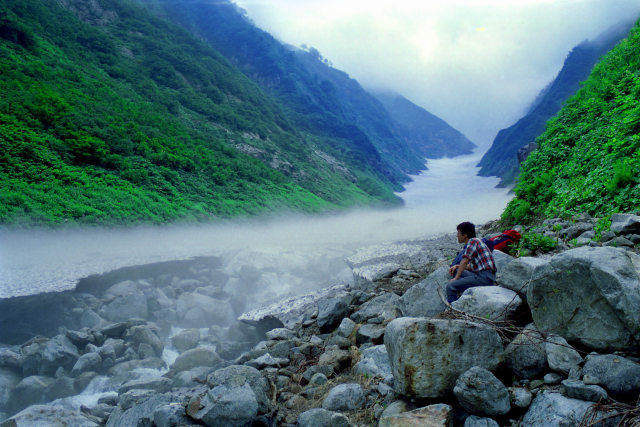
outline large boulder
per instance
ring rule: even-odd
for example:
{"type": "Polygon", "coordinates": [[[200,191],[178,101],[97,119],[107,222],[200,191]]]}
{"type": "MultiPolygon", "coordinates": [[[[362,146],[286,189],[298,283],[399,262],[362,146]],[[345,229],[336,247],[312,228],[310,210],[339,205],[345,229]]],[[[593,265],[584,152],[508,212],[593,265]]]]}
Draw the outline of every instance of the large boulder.
{"type": "Polygon", "coordinates": [[[70,370],[80,356],[77,349],[69,339],[64,335],[57,335],[46,343],[42,351],[42,359],[40,365],[39,373],[42,375],[53,375],[60,366],[67,370],[70,370]]]}
{"type": "Polygon", "coordinates": [[[99,315],[103,318],[116,322],[137,318],[145,319],[148,315],[148,308],[147,299],[144,293],[134,281],[126,281],[114,285],[105,292],[105,297],[108,298],[108,302],[102,306],[99,315]]]}
{"type": "Polygon", "coordinates": [[[550,268],[549,263],[544,259],[536,257],[521,257],[513,260],[497,271],[496,276],[496,283],[502,287],[506,288],[518,293],[522,298],[526,298],[528,287],[531,281],[547,275],[550,268]]]}
{"type": "Polygon", "coordinates": [[[140,325],[131,327],[127,330],[126,337],[134,347],[137,350],[141,344],[148,344],[153,350],[155,356],[161,356],[164,348],[164,345],[156,333],[148,325],[140,325]]]}
{"type": "Polygon", "coordinates": [[[611,225],[610,230],[617,234],[640,234],[640,216],[636,215],[628,214],[613,214],[611,217],[611,225]]]}
{"type": "Polygon", "coordinates": [[[390,292],[373,298],[362,305],[359,310],[353,313],[350,317],[353,321],[360,323],[372,318],[380,317],[386,320],[397,318],[400,314],[400,297],[394,293],[390,292]]]}
{"type": "Polygon", "coordinates": [[[7,406],[10,400],[11,393],[13,388],[19,383],[22,378],[16,373],[12,370],[4,368],[0,368],[0,412],[4,412],[7,410],[7,406]]]}
{"type": "Polygon", "coordinates": [[[345,296],[343,297],[337,297],[319,301],[318,306],[318,315],[316,320],[321,332],[329,332],[336,328],[339,325],[343,318],[347,317],[350,311],[349,305],[350,297],[345,296]]]}
{"type": "Polygon", "coordinates": [[[359,384],[339,384],[330,390],[327,396],[322,403],[322,408],[329,410],[338,411],[360,409],[364,407],[365,401],[365,397],[362,388],[359,384]]]}
{"type": "Polygon", "coordinates": [[[213,325],[229,325],[236,319],[231,304],[227,301],[212,298],[206,295],[195,293],[186,292],[181,294],[176,303],[176,308],[179,324],[185,327],[207,327],[213,325]]]}
{"type": "Polygon", "coordinates": [[[549,334],[544,345],[547,356],[547,361],[550,369],[567,374],[573,369],[576,368],[581,364],[583,360],[579,353],[569,345],[565,339],[557,335],[549,334]]]}
{"type": "Polygon", "coordinates": [[[493,329],[487,326],[458,320],[448,320],[404,317],[394,320],[387,325],[384,341],[386,346],[394,378],[395,391],[404,395],[429,398],[441,397],[451,392],[458,377],[471,367],[478,366],[490,370],[495,369],[503,359],[504,350],[499,334],[493,329]]]}
{"type": "Polygon", "coordinates": [[[233,426],[246,426],[256,419],[259,406],[255,394],[248,383],[238,384],[222,385],[216,386],[209,390],[202,396],[191,401],[187,410],[187,415],[208,425],[233,426]]]}
{"type": "Polygon", "coordinates": [[[539,376],[547,369],[547,357],[544,346],[544,339],[541,334],[537,331],[533,325],[528,325],[523,331],[514,338],[507,346],[505,350],[505,364],[519,378],[531,379],[539,376]]]}
{"type": "Polygon", "coordinates": [[[199,366],[212,367],[220,365],[223,361],[217,353],[213,349],[204,347],[198,347],[187,351],[186,351],[177,357],[170,369],[171,374],[173,375],[180,372],[192,369],[199,366]]]}
{"type": "Polygon", "coordinates": [[[640,304],[640,277],[634,263],[633,255],[623,250],[610,247],[583,247],[564,252],[551,258],[545,274],[532,280],[528,287],[527,299],[534,322],[539,329],[545,331],[553,331],[571,342],[575,341],[597,350],[636,349],[640,340],[640,311],[636,309],[640,304]]]}
{"type": "Polygon", "coordinates": [[[400,306],[403,317],[430,317],[442,312],[447,308],[438,293],[438,289],[442,290],[442,295],[446,295],[446,286],[451,278],[448,273],[448,267],[443,266],[434,271],[422,281],[414,285],[404,293],[400,300],[400,306]]]}
{"type": "Polygon", "coordinates": [[[522,425],[529,427],[555,427],[578,426],[586,412],[592,404],[592,402],[568,398],[556,392],[546,391],[537,395],[523,419],[522,425]]]}
{"type": "Polygon", "coordinates": [[[445,404],[436,404],[420,408],[406,412],[381,417],[378,427],[405,427],[414,426],[443,427],[448,427],[452,425],[453,419],[453,408],[445,404]]]}
{"type": "Polygon", "coordinates": [[[492,320],[503,321],[512,319],[518,311],[522,305],[522,300],[518,294],[511,290],[497,286],[478,286],[466,290],[459,299],[452,303],[452,307],[463,312],[480,317],[492,320]]]}
{"type": "Polygon", "coordinates": [[[498,416],[507,414],[511,410],[509,393],[506,387],[489,371],[480,367],[474,366],[459,377],[454,388],[454,393],[463,408],[470,413],[491,416],[498,416]]]}
{"type": "Polygon", "coordinates": [[[228,386],[248,384],[255,396],[256,401],[258,404],[258,413],[267,413],[271,408],[271,402],[269,398],[269,385],[266,380],[257,369],[247,366],[233,365],[225,368],[219,369],[214,372],[207,377],[207,384],[213,388],[221,385],[228,386]]]}
{"type": "Polygon", "coordinates": [[[617,398],[633,396],[637,397],[640,390],[640,364],[634,362],[620,356],[610,354],[604,355],[591,354],[587,356],[583,369],[583,378],[585,382],[599,385],[606,389],[611,395],[617,398]]]}
{"type": "Polygon", "coordinates": [[[344,415],[340,413],[331,411],[321,408],[314,408],[300,414],[297,421],[297,427],[349,427],[350,425],[348,418],[344,415]]]}
{"type": "Polygon", "coordinates": [[[1,426],[22,427],[47,426],[48,427],[64,427],[68,426],[81,427],[98,427],[99,424],[89,419],[80,412],[60,407],[47,405],[32,405],[3,422],[1,426]]]}
{"type": "Polygon", "coordinates": [[[354,367],[356,373],[361,375],[376,376],[384,378],[392,374],[386,347],[383,345],[377,345],[363,350],[361,359],[354,367]]]}

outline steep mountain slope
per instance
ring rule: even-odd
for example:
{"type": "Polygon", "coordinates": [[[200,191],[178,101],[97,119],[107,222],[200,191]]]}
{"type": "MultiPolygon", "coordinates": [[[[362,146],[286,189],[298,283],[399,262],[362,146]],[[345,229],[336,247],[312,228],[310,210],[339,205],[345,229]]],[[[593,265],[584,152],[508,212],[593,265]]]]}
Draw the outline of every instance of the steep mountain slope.
{"type": "Polygon", "coordinates": [[[502,217],[520,222],[542,215],[550,216],[567,215],[582,212],[601,215],[617,211],[628,211],[640,208],[640,20],[627,37],[602,58],[578,92],[568,100],[556,117],[549,121],[546,131],[538,138],[539,148],[532,153],[523,165],[519,182],[515,189],[517,197],[508,205],[502,217]]]}
{"type": "MultiPolygon", "coordinates": [[[[408,174],[424,168],[424,158],[438,155],[425,156],[423,148],[414,149],[413,144],[418,137],[407,138],[400,129],[400,125],[378,100],[366,91],[345,73],[328,66],[317,50],[312,48],[304,50],[284,45],[265,32],[255,27],[240,9],[228,0],[212,2],[175,2],[145,1],[145,4],[155,4],[155,10],[180,23],[210,43],[226,56],[246,74],[279,99],[291,111],[294,122],[323,140],[327,138],[345,140],[354,152],[372,144],[381,155],[386,170],[391,171],[387,177],[397,183],[405,182],[408,174]]],[[[453,154],[466,153],[445,148],[453,154]]],[[[442,141],[443,146],[450,141],[442,141]]]]}
{"type": "Polygon", "coordinates": [[[498,133],[490,148],[478,164],[481,168],[479,172],[479,176],[497,176],[502,177],[501,185],[512,185],[519,172],[519,166],[516,153],[519,149],[534,141],[544,131],[546,122],[560,110],[564,102],[579,89],[580,83],[587,78],[597,61],[623,38],[628,34],[629,29],[633,26],[633,21],[627,23],[621,23],[605,32],[592,41],[585,41],[577,46],[569,53],[559,74],[539,95],[527,114],[510,127],[502,130],[498,133]]]}
{"type": "Polygon", "coordinates": [[[388,93],[378,93],[374,95],[380,100],[390,115],[398,132],[409,144],[411,148],[425,158],[453,157],[459,155],[472,153],[475,144],[469,140],[461,133],[442,120],[398,94],[388,93]]]}
{"type": "Polygon", "coordinates": [[[0,224],[114,223],[161,222],[249,214],[286,208],[311,211],[362,204],[399,202],[391,190],[398,185],[384,165],[377,150],[355,129],[352,136],[346,128],[340,137],[322,140],[296,123],[294,116],[215,50],[182,29],[149,14],[148,10],[124,0],[83,1],[1,0],[0,5],[0,127],[0,224]]]}

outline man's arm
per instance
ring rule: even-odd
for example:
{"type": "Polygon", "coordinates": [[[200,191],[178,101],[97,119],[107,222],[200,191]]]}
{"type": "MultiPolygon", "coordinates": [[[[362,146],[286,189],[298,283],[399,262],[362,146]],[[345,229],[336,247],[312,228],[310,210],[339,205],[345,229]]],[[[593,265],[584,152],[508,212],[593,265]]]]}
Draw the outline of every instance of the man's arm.
{"type": "Polygon", "coordinates": [[[455,280],[459,279],[462,274],[467,267],[469,260],[468,258],[463,258],[461,262],[458,266],[455,277],[451,280],[455,280]]]}

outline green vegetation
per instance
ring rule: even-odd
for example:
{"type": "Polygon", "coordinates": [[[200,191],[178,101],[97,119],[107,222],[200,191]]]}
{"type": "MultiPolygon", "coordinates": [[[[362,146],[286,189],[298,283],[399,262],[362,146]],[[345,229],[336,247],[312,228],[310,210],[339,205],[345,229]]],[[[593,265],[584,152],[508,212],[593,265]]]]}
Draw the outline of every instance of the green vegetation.
{"type": "Polygon", "coordinates": [[[602,216],[611,212],[628,211],[640,208],[640,183],[638,174],[640,170],[640,65],[640,24],[636,24],[627,38],[607,54],[595,68],[580,90],[570,99],[556,117],[548,122],[545,133],[538,138],[539,148],[531,154],[523,165],[519,182],[515,189],[516,196],[503,213],[503,220],[510,222],[531,221],[540,217],[569,216],[583,211],[595,216],[602,216]]]}
{"type": "Polygon", "coordinates": [[[76,1],[65,2],[71,9],[62,9],[61,3],[42,0],[0,0],[0,217],[0,223],[12,226],[71,223],[110,224],[203,220],[286,209],[317,211],[360,204],[397,202],[391,183],[367,163],[359,164],[351,174],[335,166],[348,155],[339,140],[321,141],[296,127],[280,104],[237,70],[216,51],[183,30],[150,15],[146,10],[125,0],[104,0],[74,10],[76,1]]]}
{"type": "Polygon", "coordinates": [[[541,234],[531,232],[523,233],[521,240],[518,243],[517,253],[523,256],[527,253],[544,252],[549,252],[554,250],[558,247],[558,242],[554,238],[541,234]]]}

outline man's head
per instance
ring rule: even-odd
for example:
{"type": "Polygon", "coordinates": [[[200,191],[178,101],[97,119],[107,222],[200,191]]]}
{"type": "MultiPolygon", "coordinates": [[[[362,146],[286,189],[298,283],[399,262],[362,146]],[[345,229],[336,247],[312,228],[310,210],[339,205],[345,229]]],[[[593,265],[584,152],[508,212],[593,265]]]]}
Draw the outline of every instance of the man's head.
{"type": "Polygon", "coordinates": [[[458,233],[458,239],[460,243],[464,242],[469,239],[476,237],[475,225],[470,222],[462,222],[456,226],[458,233]]]}

